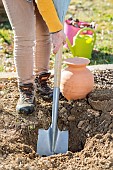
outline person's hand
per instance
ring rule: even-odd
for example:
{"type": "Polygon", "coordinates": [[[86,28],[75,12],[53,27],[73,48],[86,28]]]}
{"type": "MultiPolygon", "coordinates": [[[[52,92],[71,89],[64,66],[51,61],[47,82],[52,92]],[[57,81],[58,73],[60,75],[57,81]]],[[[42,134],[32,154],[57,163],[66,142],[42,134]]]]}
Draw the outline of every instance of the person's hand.
{"type": "Polygon", "coordinates": [[[64,45],[66,42],[66,36],[63,30],[60,31],[52,34],[52,40],[53,48],[53,52],[55,55],[58,51],[61,45],[64,45]]]}

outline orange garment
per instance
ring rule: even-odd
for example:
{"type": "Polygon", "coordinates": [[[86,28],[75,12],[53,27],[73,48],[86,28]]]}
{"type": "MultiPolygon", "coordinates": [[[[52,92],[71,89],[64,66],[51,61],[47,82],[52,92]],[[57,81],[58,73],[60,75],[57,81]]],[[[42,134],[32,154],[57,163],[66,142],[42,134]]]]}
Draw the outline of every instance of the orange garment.
{"type": "Polygon", "coordinates": [[[37,6],[39,10],[39,11],[46,23],[48,27],[50,32],[55,32],[59,31],[63,29],[63,26],[59,19],[56,11],[52,0],[35,0],[37,4],[37,6]]]}

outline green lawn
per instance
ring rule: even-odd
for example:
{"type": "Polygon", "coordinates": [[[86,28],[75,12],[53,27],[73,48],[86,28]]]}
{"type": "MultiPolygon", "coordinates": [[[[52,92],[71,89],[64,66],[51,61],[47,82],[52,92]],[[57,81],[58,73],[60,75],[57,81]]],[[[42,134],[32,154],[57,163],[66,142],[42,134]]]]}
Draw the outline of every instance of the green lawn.
{"type": "MultiPolygon", "coordinates": [[[[107,0],[100,1],[96,0],[71,0],[71,3],[68,10],[66,17],[66,19],[70,17],[71,15],[74,19],[78,19],[81,21],[85,21],[90,22],[94,21],[97,25],[96,33],[97,37],[96,42],[93,53],[92,54],[91,65],[94,64],[108,64],[113,63],[113,44],[112,46],[113,40],[113,1],[107,0]]],[[[13,34],[11,29],[9,23],[5,23],[4,25],[3,22],[0,26],[0,71],[9,71],[5,68],[13,67],[11,66],[14,65],[13,60],[13,34]]],[[[65,49],[63,51],[63,58],[72,57],[73,57],[70,51],[65,49]]],[[[54,62],[54,58],[55,57],[51,56],[51,68],[54,62]]],[[[9,69],[10,71],[14,69],[12,68],[13,69],[9,69]]]]}

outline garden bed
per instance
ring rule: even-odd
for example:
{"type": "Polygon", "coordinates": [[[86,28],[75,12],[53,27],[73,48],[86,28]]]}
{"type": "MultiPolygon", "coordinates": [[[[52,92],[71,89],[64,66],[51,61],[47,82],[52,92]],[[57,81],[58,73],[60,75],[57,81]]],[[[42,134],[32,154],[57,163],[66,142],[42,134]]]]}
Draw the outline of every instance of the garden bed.
{"type": "Polygon", "coordinates": [[[37,96],[37,106],[36,110],[33,114],[28,116],[22,115],[18,115],[15,110],[15,108],[19,95],[17,88],[17,84],[16,79],[1,80],[0,105],[0,170],[35,170],[39,169],[44,170],[48,169],[50,170],[54,169],[59,170],[59,169],[76,170],[103,170],[107,169],[112,170],[113,168],[113,69],[107,69],[105,70],[97,70],[93,71],[95,79],[95,84],[94,89],[85,99],[73,101],[68,101],[64,98],[60,99],[59,104],[59,114],[58,125],[61,130],[69,130],[69,151],[65,154],[61,154],[55,155],[48,157],[41,157],[36,154],[36,149],[38,134],[38,129],[41,128],[47,129],[51,122],[51,117],[52,103],[43,101],[40,97],[37,96]]]}

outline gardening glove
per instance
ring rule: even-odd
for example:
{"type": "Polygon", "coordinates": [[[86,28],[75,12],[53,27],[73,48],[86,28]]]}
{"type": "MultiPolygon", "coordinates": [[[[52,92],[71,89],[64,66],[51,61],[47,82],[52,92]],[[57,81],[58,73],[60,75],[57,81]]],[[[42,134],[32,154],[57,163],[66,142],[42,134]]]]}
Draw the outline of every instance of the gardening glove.
{"type": "Polygon", "coordinates": [[[53,54],[56,54],[57,53],[59,49],[62,44],[64,45],[66,42],[66,36],[63,30],[61,30],[61,31],[50,34],[52,35],[53,52],[53,54]]]}

